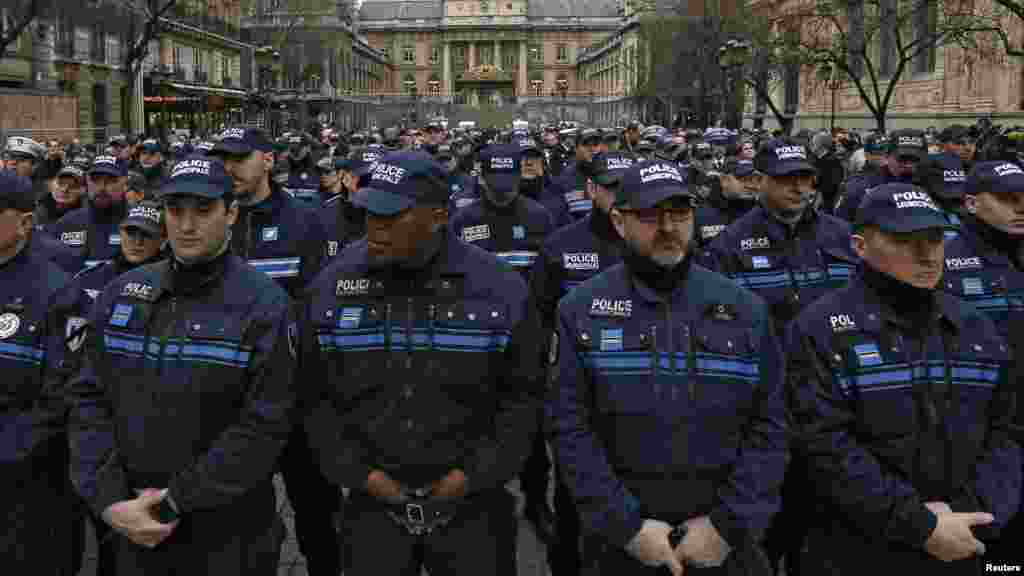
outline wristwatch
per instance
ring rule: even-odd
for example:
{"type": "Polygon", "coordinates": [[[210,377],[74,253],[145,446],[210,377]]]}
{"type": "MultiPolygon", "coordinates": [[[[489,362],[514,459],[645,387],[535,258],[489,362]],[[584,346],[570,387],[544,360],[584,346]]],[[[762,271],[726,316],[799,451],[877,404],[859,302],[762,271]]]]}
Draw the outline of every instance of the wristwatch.
{"type": "Polygon", "coordinates": [[[678,547],[678,546],[685,537],[687,533],[688,529],[685,524],[679,524],[672,529],[668,536],[669,543],[673,550],[678,547]]]}
{"type": "Polygon", "coordinates": [[[171,523],[177,520],[179,516],[179,514],[168,492],[168,494],[156,505],[154,510],[156,519],[161,523],[166,524],[171,523]]]}

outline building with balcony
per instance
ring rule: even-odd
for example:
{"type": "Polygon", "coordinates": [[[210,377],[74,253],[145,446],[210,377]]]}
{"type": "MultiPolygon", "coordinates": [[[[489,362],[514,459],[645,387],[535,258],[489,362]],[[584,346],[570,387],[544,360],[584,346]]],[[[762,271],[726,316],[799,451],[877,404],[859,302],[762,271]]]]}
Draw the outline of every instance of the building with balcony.
{"type": "Polygon", "coordinates": [[[540,121],[564,119],[587,121],[592,96],[575,71],[577,55],[583,48],[617,31],[623,23],[625,0],[364,0],[358,13],[358,27],[372,46],[382,51],[393,66],[394,84],[400,90],[396,96],[411,101],[419,117],[442,115],[497,124],[505,123],[515,116],[540,121]]]}
{"type": "Polygon", "coordinates": [[[291,6],[270,0],[254,0],[252,11],[241,20],[247,39],[274,56],[259,63],[260,91],[267,106],[260,118],[274,132],[297,128],[313,132],[320,125],[330,124],[345,130],[390,123],[390,113],[381,117],[384,96],[394,92],[392,69],[382,52],[372,47],[358,31],[347,4],[331,0],[308,3],[301,12],[290,11],[291,6]]]}
{"type": "Polygon", "coordinates": [[[223,126],[245,122],[248,93],[253,88],[254,64],[254,46],[242,41],[240,27],[241,12],[239,0],[179,0],[163,18],[164,31],[158,38],[151,40],[142,66],[144,115],[143,128],[146,133],[168,137],[174,134],[201,137],[218,132],[223,126]]]}

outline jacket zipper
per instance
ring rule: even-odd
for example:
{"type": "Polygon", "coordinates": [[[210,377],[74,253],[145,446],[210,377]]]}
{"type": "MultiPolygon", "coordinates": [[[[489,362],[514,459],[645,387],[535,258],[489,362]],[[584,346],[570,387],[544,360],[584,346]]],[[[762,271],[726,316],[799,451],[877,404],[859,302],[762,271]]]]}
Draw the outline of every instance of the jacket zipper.
{"type": "Polygon", "coordinates": [[[653,375],[656,376],[659,374],[659,355],[657,343],[657,329],[656,325],[651,325],[649,333],[650,339],[650,345],[653,375]]]}
{"type": "Polygon", "coordinates": [[[392,369],[392,307],[392,303],[388,302],[385,306],[385,319],[384,317],[385,326],[384,341],[387,360],[386,361],[386,365],[388,369],[392,369]]]}
{"type": "MultiPolygon", "coordinates": [[[[168,342],[169,335],[173,332],[177,322],[176,307],[176,297],[171,297],[169,302],[170,308],[170,324],[162,330],[157,365],[158,375],[162,374],[164,365],[165,352],[168,342]]],[[[180,355],[180,346],[179,348],[179,357],[180,355]]]]}
{"type": "Polygon", "coordinates": [[[410,297],[407,301],[406,338],[407,346],[407,350],[405,366],[407,370],[411,370],[413,361],[414,333],[413,334],[414,318],[415,314],[414,309],[414,299],[410,297]]]}
{"type": "Polygon", "coordinates": [[[689,398],[691,403],[695,403],[697,396],[696,352],[696,342],[693,333],[689,324],[683,326],[684,333],[687,343],[686,370],[689,398]]]}

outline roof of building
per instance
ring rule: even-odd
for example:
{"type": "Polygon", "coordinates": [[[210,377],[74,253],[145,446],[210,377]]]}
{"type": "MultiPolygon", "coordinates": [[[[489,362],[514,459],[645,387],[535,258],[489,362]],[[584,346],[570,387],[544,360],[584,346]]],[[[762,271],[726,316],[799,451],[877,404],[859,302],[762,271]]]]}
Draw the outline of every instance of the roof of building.
{"type": "MultiPolygon", "coordinates": [[[[378,21],[413,20],[440,20],[444,16],[443,5],[444,0],[364,0],[359,11],[359,20],[363,22],[378,21]]],[[[527,17],[531,20],[551,18],[613,18],[619,16],[620,0],[528,0],[527,17]]]]}

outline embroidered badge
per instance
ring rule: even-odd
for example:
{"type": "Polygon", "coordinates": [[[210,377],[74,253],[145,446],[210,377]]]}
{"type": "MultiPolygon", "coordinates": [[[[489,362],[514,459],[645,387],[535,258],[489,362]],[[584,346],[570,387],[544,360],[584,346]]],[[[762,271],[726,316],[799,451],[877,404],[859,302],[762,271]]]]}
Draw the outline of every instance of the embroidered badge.
{"type": "Polygon", "coordinates": [[[517,225],[512,227],[513,239],[517,240],[521,240],[525,239],[525,229],[522,225],[517,225]]]}
{"type": "Polygon", "coordinates": [[[121,246],[121,238],[119,234],[111,234],[108,238],[109,245],[114,246],[121,246]]]}
{"type": "Polygon", "coordinates": [[[357,279],[342,279],[337,281],[336,288],[336,296],[342,296],[363,295],[368,294],[370,286],[370,280],[365,278],[357,279]]]}
{"type": "Polygon", "coordinates": [[[976,277],[962,278],[962,286],[964,295],[983,295],[985,292],[983,283],[981,279],[976,277]]]}
{"type": "Polygon", "coordinates": [[[718,303],[708,306],[707,315],[718,321],[732,321],[736,319],[736,312],[735,308],[732,304],[722,303],[718,303]]]}
{"type": "Polygon", "coordinates": [[[68,349],[72,352],[77,352],[85,341],[86,333],[84,329],[87,324],[87,319],[80,317],[69,317],[66,326],[66,341],[68,349]]]}
{"type": "Polygon", "coordinates": [[[756,269],[766,269],[771,267],[770,259],[765,256],[755,256],[751,258],[752,266],[756,269]]]}
{"type": "Polygon", "coordinates": [[[77,247],[84,246],[86,242],[87,231],[83,230],[82,231],[66,232],[62,233],[60,238],[61,242],[68,246],[77,247]]]}
{"type": "Polygon", "coordinates": [[[598,270],[600,265],[599,253],[563,253],[563,267],[567,270],[598,270]]]}
{"type": "Polygon", "coordinates": [[[601,351],[621,351],[623,347],[623,334],[622,329],[602,329],[601,334],[600,347],[601,351]]]}
{"type": "Polygon", "coordinates": [[[614,300],[599,298],[593,298],[589,316],[606,317],[614,317],[627,318],[631,317],[632,305],[632,300],[614,300]]]}
{"type": "Polygon", "coordinates": [[[327,250],[329,257],[333,257],[337,255],[339,243],[338,241],[328,241],[328,245],[327,250]]]}
{"type": "Polygon", "coordinates": [[[148,301],[154,300],[153,287],[150,285],[138,282],[128,282],[122,289],[121,295],[124,296],[136,298],[148,301]]]}
{"type": "Polygon", "coordinates": [[[462,230],[462,238],[464,242],[473,242],[490,238],[490,234],[489,225],[485,224],[467,227],[462,230]]]}
{"type": "Polygon", "coordinates": [[[347,307],[342,309],[338,316],[338,328],[358,328],[362,315],[362,307],[347,307]]]}
{"type": "Polygon", "coordinates": [[[863,367],[872,366],[877,366],[882,364],[882,359],[877,345],[873,343],[867,343],[853,346],[858,359],[859,365],[863,367]]]}
{"type": "Polygon", "coordinates": [[[267,227],[262,229],[262,240],[265,242],[272,242],[278,240],[278,227],[267,227]]]}
{"type": "Polygon", "coordinates": [[[127,304],[117,304],[109,321],[110,325],[121,327],[127,327],[133,313],[134,307],[127,304]]]}
{"type": "Polygon", "coordinates": [[[6,339],[14,335],[18,330],[20,326],[20,317],[13,313],[6,313],[0,316],[0,340],[6,339]]]}

